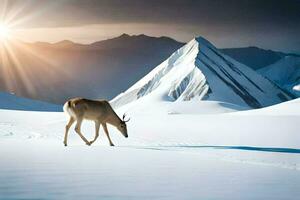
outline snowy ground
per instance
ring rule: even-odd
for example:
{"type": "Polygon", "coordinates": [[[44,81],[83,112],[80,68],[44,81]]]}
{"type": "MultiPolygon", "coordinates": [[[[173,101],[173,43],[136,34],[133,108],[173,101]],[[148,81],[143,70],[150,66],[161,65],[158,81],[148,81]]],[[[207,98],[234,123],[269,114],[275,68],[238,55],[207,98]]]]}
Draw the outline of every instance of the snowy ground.
{"type": "MultiPolygon", "coordinates": [[[[0,199],[154,199],[276,199],[280,200],[297,199],[300,195],[300,137],[298,125],[300,118],[300,101],[296,100],[279,105],[259,110],[231,112],[226,105],[225,113],[221,113],[221,108],[216,112],[216,108],[221,103],[208,102],[213,111],[206,110],[203,114],[182,105],[168,107],[158,115],[143,112],[126,107],[119,110],[120,114],[126,111],[132,120],[128,123],[129,139],[125,138],[113,128],[109,127],[113,141],[117,147],[109,147],[108,142],[101,129],[99,140],[92,146],[85,146],[72,129],[67,148],[61,144],[66,120],[64,113],[0,110],[0,158],[1,162],[0,173],[0,199]]],[[[87,137],[92,138],[94,134],[94,125],[90,122],[84,122],[83,131],[87,137]]]]}

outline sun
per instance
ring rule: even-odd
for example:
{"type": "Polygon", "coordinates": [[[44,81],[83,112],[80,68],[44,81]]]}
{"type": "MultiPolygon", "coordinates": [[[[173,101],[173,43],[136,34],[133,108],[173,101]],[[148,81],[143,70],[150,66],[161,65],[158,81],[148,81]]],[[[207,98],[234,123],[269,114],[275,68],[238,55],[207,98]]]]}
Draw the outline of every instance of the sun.
{"type": "Polygon", "coordinates": [[[11,30],[8,25],[6,25],[2,23],[0,23],[0,41],[4,41],[9,39],[10,38],[11,30]]]}

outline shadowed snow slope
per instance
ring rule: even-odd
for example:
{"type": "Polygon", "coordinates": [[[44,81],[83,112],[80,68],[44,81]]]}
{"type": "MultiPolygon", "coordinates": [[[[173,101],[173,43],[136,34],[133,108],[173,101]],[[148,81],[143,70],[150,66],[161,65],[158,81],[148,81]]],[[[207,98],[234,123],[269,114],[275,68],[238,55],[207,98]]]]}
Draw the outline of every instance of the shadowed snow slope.
{"type": "Polygon", "coordinates": [[[62,110],[61,106],[44,102],[30,99],[25,98],[16,96],[15,95],[3,92],[0,92],[0,109],[20,110],[37,111],[60,111],[62,110]]]}
{"type": "Polygon", "coordinates": [[[300,98],[285,102],[275,105],[259,109],[252,110],[245,112],[239,112],[236,114],[241,115],[269,115],[278,116],[282,115],[295,116],[299,116],[300,110],[300,98]]]}
{"type": "Polygon", "coordinates": [[[277,62],[273,64],[258,70],[259,73],[266,77],[270,80],[275,82],[278,86],[287,90],[295,95],[299,97],[300,95],[299,87],[300,83],[300,57],[290,56],[286,56],[277,62]]]}
{"type": "Polygon", "coordinates": [[[217,101],[230,103],[245,107],[258,108],[275,104],[291,99],[291,97],[268,80],[246,66],[223,54],[205,39],[201,37],[194,39],[171,55],[169,58],[159,65],[147,75],[126,91],[122,93],[112,100],[112,104],[117,107],[124,105],[139,99],[147,98],[151,102],[162,102],[187,101],[192,99],[217,101]]]}

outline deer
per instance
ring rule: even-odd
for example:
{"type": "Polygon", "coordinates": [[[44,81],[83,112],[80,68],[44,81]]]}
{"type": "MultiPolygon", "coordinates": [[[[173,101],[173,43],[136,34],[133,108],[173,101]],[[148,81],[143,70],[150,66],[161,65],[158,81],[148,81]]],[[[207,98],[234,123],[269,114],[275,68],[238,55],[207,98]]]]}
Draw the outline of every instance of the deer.
{"type": "Polygon", "coordinates": [[[63,108],[64,112],[68,114],[70,118],[65,128],[65,132],[63,144],[67,147],[68,133],[70,128],[75,121],[76,121],[75,131],[85,143],[85,144],[89,146],[95,142],[98,139],[100,126],[101,124],[108,139],[110,146],[114,146],[114,145],[109,135],[107,124],[109,124],[117,128],[122,134],[126,138],[128,138],[127,128],[126,123],[131,119],[125,120],[125,113],[122,119],[120,119],[108,101],[104,100],[93,100],[81,98],[74,98],[69,100],[64,104],[63,108]],[[81,125],[84,119],[94,121],[95,123],[95,136],[93,140],[89,141],[84,137],[81,131],[81,125]]]}

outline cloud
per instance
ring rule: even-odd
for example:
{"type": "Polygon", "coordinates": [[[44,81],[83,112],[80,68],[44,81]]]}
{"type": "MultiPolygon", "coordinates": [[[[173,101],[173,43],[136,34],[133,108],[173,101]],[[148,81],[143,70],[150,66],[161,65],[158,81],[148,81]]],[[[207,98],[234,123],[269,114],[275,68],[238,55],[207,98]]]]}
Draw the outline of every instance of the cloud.
{"type": "MultiPolygon", "coordinates": [[[[64,33],[70,33],[70,29],[84,30],[80,27],[91,27],[96,25],[103,28],[102,30],[107,37],[125,32],[136,34],[141,33],[152,35],[162,35],[171,36],[182,41],[186,41],[197,35],[202,35],[216,41],[221,46],[255,45],[269,47],[274,47],[291,49],[294,51],[300,51],[299,47],[300,23],[300,0],[227,0],[225,1],[215,0],[103,0],[0,0],[0,11],[6,1],[8,5],[6,10],[15,10],[15,18],[22,19],[18,25],[23,28],[47,29],[52,28],[56,28],[64,33]],[[237,41],[238,38],[243,41],[237,41]]],[[[94,28],[87,28],[85,32],[93,31],[94,34],[81,32],[82,36],[86,41],[95,40],[96,36],[99,36],[98,40],[102,39],[103,33],[96,33],[94,28]]]]}
{"type": "Polygon", "coordinates": [[[40,27],[52,26],[56,27],[65,26],[76,26],[92,24],[115,23],[148,23],[188,25],[215,25],[238,26],[271,25],[274,27],[278,26],[289,27],[300,24],[300,1],[296,0],[250,0],[228,0],[224,1],[214,0],[151,0],[153,1],[145,0],[24,0],[0,0],[9,2],[10,7],[24,7],[23,15],[39,12],[39,17],[34,18],[27,24],[40,27]]]}

